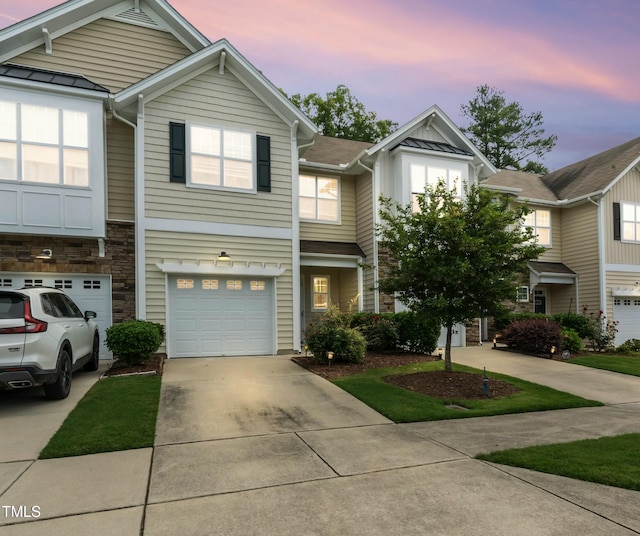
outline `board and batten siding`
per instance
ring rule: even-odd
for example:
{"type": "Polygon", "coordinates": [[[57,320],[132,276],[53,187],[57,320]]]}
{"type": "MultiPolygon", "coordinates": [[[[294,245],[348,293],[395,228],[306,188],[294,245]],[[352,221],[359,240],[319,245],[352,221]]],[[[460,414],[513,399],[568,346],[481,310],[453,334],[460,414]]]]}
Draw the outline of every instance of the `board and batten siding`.
{"type": "Polygon", "coordinates": [[[374,286],[374,274],[373,265],[377,263],[377,259],[374,259],[374,242],[375,238],[374,227],[374,198],[372,178],[370,171],[356,177],[356,240],[365,255],[363,262],[365,266],[363,270],[363,310],[369,312],[374,312],[375,305],[373,288],[374,286]]]}
{"type": "Polygon", "coordinates": [[[212,264],[221,251],[226,251],[235,265],[245,266],[248,261],[251,266],[262,266],[265,262],[267,267],[280,266],[286,269],[282,276],[276,277],[278,352],[292,351],[293,345],[292,245],[290,240],[263,239],[257,238],[220,236],[201,234],[152,231],[146,231],[145,238],[147,303],[146,308],[147,319],[166,325],[165,275],[155,264],[165,262],[184,262],[186,266],[195,264],[200,260],[202,265],[212,264]]]}
{"type": "Polygon", "coordinates": [[[53,40],[53,54],[46,54],[43,45],[10,59],[11,63],[81,74],[94,82],[106,87],[114,93],[133,84],[191,54],[189,50],[169,32],[127,23],[106,19],[99,19],[53,40]]]}
{"type": "Polygon", "coordinates": [[[613,239],[613,202],[620,202],[618,203],[627,202],[640,204],[640,171],[633,169],[620,179],[604,197],[604,216],[606,229],[605,234],[606,262],[612,264],[628,264],[640,265],[640,244],[620,241],[613,239]]]}
{"type": "Polygon", "coordinates": [[[561,215],[560,210],[555,208],[539,207],[530,206],[533,209],[539,208],[545,210],[550,210],[551,220],[551,247],[546,248],[537,260],[543,262],[562,262],[562,238],[561,215]]]}
{"type": "Polygon", "coordinates": [[[107,145],[107,186],[108,212],[107,219],[130,221],[135,220],[134,197],[134,130],[127,125],[112,118],[108,118],[106,131],[107,145]]]}
{"type": "MultiPolygon", "coordinates": [[[[339,224],[322,222],[320,223],[304,221],[300,221],[300,236],[301,240],[327,241],[344,242],[356,242],[356,196],[355,179],[351,176],[343,176],[339,177],[340,191],[340,216],[341,220],[339,224]]],[[[300,174],[307,174],[315,176],[326,176],[311,172],[301,171],[300,174]]],[[[325,175],[329,178],[334,178],[329,175],[325,175]]]]}
{"type": "Polygon", "coordinates": [[[215,70],[207,71],[148,103],[145,108],[145,215],[152,218],[182,219],[209,222],[287,228],[292,227],[292,196],[291,129],[227,68],[222,76],[215,70]],[[173,121],[191,123],[254,132],[271,137],[271,192],[244,193],[193,187],[182,184],[169,182],[169,123],[173,121]]]}

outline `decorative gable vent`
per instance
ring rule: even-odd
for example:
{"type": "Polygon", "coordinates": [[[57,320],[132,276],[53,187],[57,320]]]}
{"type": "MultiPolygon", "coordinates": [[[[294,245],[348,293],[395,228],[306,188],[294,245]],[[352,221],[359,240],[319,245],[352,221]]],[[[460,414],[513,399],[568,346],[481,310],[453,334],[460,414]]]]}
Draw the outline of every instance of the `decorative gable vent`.
{"type": "Polygon", "coordinates": [[[131,8],[114,17],[114,19],[134,24],[156,28],[160,28],[160,26],[148,15],[143,11],[139,9],[137,12],[135,8],[131,8]]]}

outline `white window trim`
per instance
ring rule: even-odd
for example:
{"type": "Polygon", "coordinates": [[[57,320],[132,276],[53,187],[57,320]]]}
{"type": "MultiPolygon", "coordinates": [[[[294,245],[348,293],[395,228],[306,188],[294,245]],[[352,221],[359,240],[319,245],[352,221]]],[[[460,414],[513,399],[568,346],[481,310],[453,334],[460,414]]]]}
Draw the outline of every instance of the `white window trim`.
{"type": "MultiPolygon", "coordinates": [[[[414,165],[425,167],[425,187],[428,183],[428,168],[444,168],[448,171],[459,171],[460,175],[460,183],[459,187],[460,191],[455,195],[463,201],[465,197],[464,189],[469,183],[469,172],[468,157],[461,158],[459,155],[449,155],[441,157],[431,154],[427,155],[402,151],[399,154],[402,159],[402,175],[404,178],[403,182],[402,203],[405,205],[409,204],[413,205],[413,194],[424,193],[424,191],[420,192],[414,192],[412,187],[411,174],[411,167],[414,165]]],[[[447,178],[447,186],[449,186],[447,178]]]]}
{"type": "MultiPolygon", "coordinates": [[[[213,190],[246,194],[257,194],[257,163],[256,140],[257,132],[245,129],[235,128],[231,128],[214,124],[210,124],[195,122],[187,122],[185,127],[186,145],[185,153],[186,161],[186,187],[197,189],[213,190]],[[220,130],[222,139],[225,131],[247,134],[251,135],[251,146],[252,184],[252,188],[235,188],[224,186],[210,185],[198,183],[193,183],[191,179],[192,174],[191,169],[192,166],[191,161],[192,154],[191,149],[191,127],[197,127],[220,130]]],[[[229,159],[235,161],[240,161],[245,162],[245,160],[235,159],[229,159]]],[[[220,158],[223,163],[224,161],[222,154],[220,158]]],[[[223,174],[220,179],[224,181],[223,174]]]]}
{"type": "Polygon", "coordinates": [[[328,310],[331,303],[331,284],[329,275],[312,274],[310,283],[311,295],[311,308],[312,312],[325,312],[328,310]],[[315,292],[314,279],[317,278],[326,278],[327,282],[327,293],[326,291],[327,299],[327,308],[317,308],[314,306],[315,302],[314,298],[316,294],[320,294],[324,295],[326,293],[321,293],[315,292]]]}
{"type": "MultiPolygon", "coordinates": [[[[624,239],[624,222],[631,223],[632,220],[624,220],[624,205],[634,206],[634,212],[638,213],[637,212],[638,207],[640,207],[640,203],[636,203],[627,201],[620,201],[620,241],[624,243],[635,244],[640,243],[640,235],[636,233],[636,240],[624,239]]],[[[640,220],[635,219],[632,223],[639,224],[640,220]]]]}
{"type": "MultiPolygon", "coordinates": [[[[317,190],[317,184],[318,178],[337,180],[338,185],[337,190],[338,190],[337,201],[338,209],[337,220],[331,220],[311,219],[299,217],[301,222],[322,224],[327,225],[341,225],[342,223],[341,219],[342,211],[342,195],[341,197],[342,182],[341,178],[327,175],[319,175],[311,173],[300,173],[297,180],[300,181],[300,176],[314,177],[316,182],[316,194],[314,198],[316,202],[316,214],[318,213],[317,206],[318,199],[317,190]]],[[[299,194],[299,199],[304,197],[310,199],[312,197],[299,194]]]]}
{"type": "Polygon", "coordinates": [[[520,302],[529,302],[529,297],[530,291],[529,287],[525,285],[522,285],[517,288],[517,301],[520,302]],[[526,298],[524,299],[520,298],[520,289],[526,289],[526,298]]]}
{"type": "Polygon", "coordinates": [[[551,209],[541,208],[533,209],[532,213],[534,217],[534,225],[523,224],[527,227],[533,229],[534,233],[534,239],[536,244],[542,247],[551,248],[553,240],[552,219],[553,215],[551,209]],[[541,210],[549,213],[549,227],[538,225],[538,211],[542,211],[541,210]],[[549,229],[549,243],[543,243],[538,240],[538,229],[549,229]]]}

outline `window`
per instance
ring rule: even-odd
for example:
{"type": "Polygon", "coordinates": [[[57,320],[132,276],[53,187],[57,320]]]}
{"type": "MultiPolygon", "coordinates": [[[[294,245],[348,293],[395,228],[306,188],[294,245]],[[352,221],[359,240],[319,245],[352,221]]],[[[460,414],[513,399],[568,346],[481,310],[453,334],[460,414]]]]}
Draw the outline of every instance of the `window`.
{"type": "Polygon", "coordinates": [[[320,177],[304,175],[300,175],[299,179],[300,191],[300,200],[299,214],[301,219],[325,222],[338,222],[340,218],[339,201],[339,180],[335,178],[320,177]]]}
{"type": "Polygon", "coordinates": [[[189,130],[189,158],[190,174],[189,183],[192,185],[244,190],[254,190],[254,137],[251,133],[194,125],[190,125],[189,130]]]}
{"type": "Polygon", "coordinates": [[[421,164],[410,164],[410,171],[411,193],[411,201],[414,213],[419,210],[418,199],[418,195],[425,194],[427,186],[434,188],[441,182],[444,183],[448,191],[452,192],[458,200],[462,200],[462,174],[460,170],[421,164]]]}
{"type": "Polygon", "coordinates": [[[178,279],[177,282],[177,288],[180,289],[193,289],[194,287],[194,283],[193,279],[178,279]]]}
{"type": "Polygon", "coordinates": [[[548,210],[536,209],[525,217],[525,225],[532,228],[535,236],[537,237],[537,243],[542,246],[551,247],[551,220],[550,211],[548,210]]]}
{"type": "Polygon", "coordinates": [[[621,205],[622,239],[626,241],[640,242],[640,205],[629,203],[622,203],[621,205]]]}
{"type": "Polygon", "coordinates": [[[73,288],[72,285],[72,281],[70,280],[55,280],[54,283],[54,287],[58,289],[69,289],[73,288]]]}
{"type": "Polygon", "coordinates": [[[101,284],[100,280],[84,280],[83,283],[83,288],[86,289],[98,290],[101,288],[101,284]]]}
{"type": "Polygon", "coordinates": [[[265,281],[251,281],[250,284],[250,290],[253,291],[264,291],[266,287],[265,286],[265,281]]]}
{"type": "Polygon", "coordinates": [[[0,101],[0,179],[56,185],[76,186],[89,187],[89,114],[85,112],[29,104],[0,101]]]}
{"type": "Polygon", "coordinates": [[[242,290],[242,281],[240,280],[227,280],[226,284],[226,288],[229,290],[242,290]]]}
{"type": "Polygon", "coordinates": [[[520,302],[528,302],[529,300],[529,287],[527,286],[519,286],[517,290],[517,300],[520,302]]]}
{"type": "Polygon", "coordinates": [[[314,276],[312,279],[312,307],[314,311],[323,311],[328,309],[329,303],[329,276],[314,276]]]}
{"type": "Polygon", "coordinates": [[[202,289],[205,290],[217,290],[219,287],[219,280],[203,279],[202,282],[202,289]]]}

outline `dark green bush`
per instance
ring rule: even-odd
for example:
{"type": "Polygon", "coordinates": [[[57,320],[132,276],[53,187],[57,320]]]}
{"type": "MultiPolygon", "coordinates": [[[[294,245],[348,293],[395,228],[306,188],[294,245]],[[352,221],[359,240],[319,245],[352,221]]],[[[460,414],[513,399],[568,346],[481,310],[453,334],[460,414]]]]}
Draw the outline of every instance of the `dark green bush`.
{"type": "Polygon", "coordinates": [[[113,353],[115,357],[130,365],[133,365],[149,361],[156,352],[164,340],[165,336],[164,326],[158,323],[138,320],[133,320],[114,325],[106,330],[106,345],[113,353]]]}
{"type": "Polygon", "coordinates": [[[317,362],[328,363],[328,352],[334,352],[334,360],[355,363],[362,361],[366,352],[366,339],[359,330],[349,327],[350,321],[350,315],[340,312],[336,307],[331,307],[328,312],[322,315],[317,321],[307,326],[305,332],[305,342],[317,362]]]}
{"type": "Polygon", "coordinates": [[[540,354],[549,355],[552,347],[560,348],[562,340],[560,324],[547,320],[535,318],[531,318],[513,322],[506,327],[502,332],[503,336],[502,340],[509,346],[526,353],[540,354]]]}
{"type": "Polygon", "coordinates": [[[364,323],[357,328],[364,336],[366,340],[368,349],[375,350],[392,350],[397,347],[398,331],[394,319],[394,315],[373,315],[368,322],[364,323]]]}
{"type": "Polygon", "coordinates": [[[538,313],[528,312],[517,313],[513,312],[506,312],[494,318],[494,324],[497,332],[501,332],[511,323],[523,320],[534,319],[549,320],[553,318],[548,315],[538,313]]]}
{"type": "Polygon", "coordinates": [[[411,352],[419,353],[432,354],[437,345],[441,330],[440,324],[434,319],[422,314],[414,312],[407,311],[394,314],[394,318],[397,328],[399,346],[411,352]]]}
{"type": "Polygon", "coordinates": [[[575,331],[581,339],[590,339],[593,335],[593,329],[586,315],[569,312],[564,313],[553,314],[553,320],[559,323],[564,328],[568,328],[575,331]]]}
{"type": "Polygon", "coordinates": [[[582,338],[576,330],[562,326],[561,329],[561,335],[563,340],[562,345],[562,350],[567,350],[572,353],[580,352],[582,350],[583,346],[582,338]]]}
{"type": "Polygon", "coordinates": [[[621,345],[616,348],[616,352],[622,354],[629,355],[633,354],[640,353],[640,339],[629,339],[621,345]]]}

